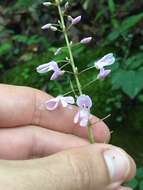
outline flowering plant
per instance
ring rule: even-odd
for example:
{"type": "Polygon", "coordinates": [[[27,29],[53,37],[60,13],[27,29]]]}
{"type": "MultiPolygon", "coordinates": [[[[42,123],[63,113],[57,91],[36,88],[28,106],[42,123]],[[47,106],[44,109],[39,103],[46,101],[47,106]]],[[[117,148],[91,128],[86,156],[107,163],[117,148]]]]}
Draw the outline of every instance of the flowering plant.
{"type": "MultiPolygon", "coordinates": [[[[110,53],[106,55],[93,64],[93,66],[84,69],[83,71],[79,72],[79,71],[75,64],[72,49],[76,44],[73,44],[73,42],[69,40],[69,36],[70,28],[74,25],[76,25],[80,23],[82,19],[82,16],[78,16],[74,18],[68,14],[67,13],[70,5],[68,2],[64,3],[63,0],[55,0],[52,2],[46,2],[42,4],[47,7],[51,6],[55,6],[58,10],[60,19],[57,24],[53,23],[49,23],[43,26],[42,29],[45,30],[47,29],[55,32],[58,31],[63,33],[68,51],[68,57],[64,58],[66,59],[61,61],[67,63],[61,67],[59,67],[58,63],[54,61],[40,65],[37,68],[37,72],[40,73],[45,73],[50,71],[54,72],[53,73],[50,79],[51,80],[56,80],[60,77],[66,72],[73,75],[71,76],[76,83],[76,88],[73,84],[71,79],[69,83],[71,87],[71,91],[70,92],[65,94],[66,95],[59,95],[55,98],[52,99],[45,102],[45,106],[48,111],[52,111],[56,109],[60,106],[62,106],[65,108],[71,109],[71,105],[76,103],[78,110],[73,119],[73,123],[78,124],[82,127],[87,127],[88,131],[89,139],[90,143],[94,143],[95,141],[90,120],[90,111],[93,104],[93,103],[89,95],[85,95],[84,92],[84,88],[97,80],[103,80],[109,75],[111,71],[110,69],[106,69],[106,66],[111,65],[115,62],[115,59],[112,53],[110,53]],[[85,73],[85,72],[90,69],[95,69],[99,70],[99,74],[95,77],[95,80],[90,82],[90,83],[83,86],[80,81],[79,76],[81,73],[85,73]],[[67,65],[67,64],[71,65],[71,71],[66,71],[62,69],[67,65]],[[69,96],[64,96],[73,92],[74,96],[75,97],[69,96]]],[[[81,38],[80,44],[87,44],[91,42],[92,41],[92,37],[87,37],[82,39],[81,38]]],[[[61,53],[62,51],[62,47],[59,47],[55,53],[55,56],[61,53]]]]}

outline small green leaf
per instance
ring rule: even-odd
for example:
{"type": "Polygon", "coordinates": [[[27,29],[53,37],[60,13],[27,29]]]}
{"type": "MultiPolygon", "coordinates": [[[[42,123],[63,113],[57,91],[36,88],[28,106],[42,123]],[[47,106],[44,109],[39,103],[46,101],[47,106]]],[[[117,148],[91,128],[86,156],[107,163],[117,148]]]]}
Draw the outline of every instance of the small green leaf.
{"type": "Polygon", "coordinates": [[[120,32],[117,30],[116,30],[112,32],[107,36],[107,42],[112,42],[116,40],[120,35],[120,32]]]}
{"type": "Polygon", "coordinates": [[[120,29],[122,29],[119,31],[123,32],[128,30],[132,27],[133,27],[139,22],[143,19],[143,13],[139,13],[141,14],[134,15],[127,18],[122,22],[121,27],[120,29]]]}
{"type": "Polygon", "coordinates": [[[115,5],[114,0],[108,0],[108,4],[110,12],[113,14],[115,11],[115,5]]]}
{"type": "Polygon", "coordinates": [[[143,65],[143,53],[139,53],[137,54],[136,54],[128,58],[125,63],[128,67],[128,68],[133,69],[135,69],[142,65],[143,65]]]}
{"type": "Polygon", "coordinates": [[[113,88],[121,88],[125,94],[126,93],[129,97],[134,98],[143,88],[143,70],[141,67],[141,69],[136,71],[132,70],[125,70],[121,69],[115,72],[113,76],[112,77],[112,82],[113,88]]]}

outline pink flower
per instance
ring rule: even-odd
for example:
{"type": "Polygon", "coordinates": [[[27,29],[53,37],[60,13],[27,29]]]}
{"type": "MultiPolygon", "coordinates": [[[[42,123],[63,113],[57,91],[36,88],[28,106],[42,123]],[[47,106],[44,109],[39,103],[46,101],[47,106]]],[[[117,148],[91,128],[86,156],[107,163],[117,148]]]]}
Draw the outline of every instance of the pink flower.
{"type": "Polygon", "coordinates": [[[82,44],[87,44],[91,42],[92,38],[93,37],[86,37],[88,38],[84,38],[79,42],[82,44]]]}
{"type": "Polygon", "coordinates": [[[111,70],[107,69],[109,70],[105,70],[104,68],[101,68],[99,73],[97,77],[99,79],[103,80],[110,74],[111,70]]]}
{"type": "Polygon", "coordinates": [[[76,102],[79,108],[79,110],[76,114],[74,118],[74,122],[76,125],[79,121],[81,127],[87,127],[88,125],[90,113],[90,109],[92,106],[92,101],[90,97],[86,95],[82,95],[77,98],[77,102],[76,102]]]}
{"type": "Polygon", "coordinates": [[[110,53],[106,55],[96,62],[94,64],[95,67],[100,70],[99,75],[98,73],[97,79],[99,79],[104,80],[111,72],[111,70],[110,69],[106,69],[103,67],[108,66],[114,64],[115,60],[115,56],[114,58],[113,53],[110,53]]]}
{"type": "Polygon", "coordinates": [[[55,80],[56,79],[64,73],[64,71],[61,71],[56,62],[55,61],[51,61],[51,62],[44,64],[41,65],[36,68],[37,72],[41,74],[41,73],[45,73],[49,71],[54,71],[50,79],[51,80],[55,80]]]}
{"type": "Polygon", "coordinates": [[[72,96],[62,97],[64,96],[59,96],[57,97],[52,99],[45,102],[45,103],[47,110],[51,111],[56,109],[61,104],[65,109],[65,107],[69,107],[70,104],[74,104],[75,102],[73,97],[72,96]]]}
{"type": "Polygon", "coordinates": [[[115,56],[114,58],[113,53],[110,53],[106,55],[96,62],[94,64],[97,69],[100,69],[106,66],[112,65],[115,61],[115,56]]]}

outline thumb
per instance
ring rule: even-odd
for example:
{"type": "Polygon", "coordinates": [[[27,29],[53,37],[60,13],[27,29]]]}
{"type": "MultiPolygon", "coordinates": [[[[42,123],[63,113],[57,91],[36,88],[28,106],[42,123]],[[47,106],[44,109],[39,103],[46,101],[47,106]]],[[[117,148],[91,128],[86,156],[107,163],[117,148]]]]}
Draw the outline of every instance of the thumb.
{"type": "MultiPolygon", "coordinates": [[[[8,189],[7,183],[10,185],[10,190],[40,190],[38,189],[47,190],[96,190],[112,190],[121,189],[120,185],[124,182],[131,179],[134,175],[136,169],[135,164],[131,157],[121,149],[111,145],[99,144],[92,145],[88,145],[83,147],[77,148],[72,149],[55,154],[46,158],[31,160],[27,161],[9,162],[8,167],[8,171],[6,177],[6,181],[2,175],[3,184],[5,180],[5,183],[6,188],[3,188],[3,190],[8,189]],[[10,176],[9,179],[9,184],[8,181],[8,176],[10,176]]],[[[6,170],[3,171],[6,172],[6,170]]]]}

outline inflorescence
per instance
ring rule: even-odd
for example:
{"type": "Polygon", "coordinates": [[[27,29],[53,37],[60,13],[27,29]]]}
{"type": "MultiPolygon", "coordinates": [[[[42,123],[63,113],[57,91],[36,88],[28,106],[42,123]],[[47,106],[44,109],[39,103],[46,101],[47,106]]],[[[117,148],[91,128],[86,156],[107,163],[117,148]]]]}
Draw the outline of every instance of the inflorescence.
{"type": "MultiPolygon", "coordinates": [[[[70,6],[70,5],[67,1],[63,6],[63,1],[61,0],[55,0],[54,3],[50,2],[44,2],[43,5],[47,7],[52,6],[52,5],[57,7],[59,13],[60,19],[56,24],[49,23],[43,26],[42,29],[45,30],[47,29],[55,32],[58,31],[63,33],[65,38],[67,48],[69,53],[69,57],[64,59],[71,65],[73,76],[74,76],[77,87],[76,91],[78,90],[79,93],[73,97],[72,96],[68,96],[60,95],[55,98],[52,99],[45,102],[45,108],[50,111],[56,110],[59,106],[63,106],[65,108],[71,108],[71,105],[76,104],[78,108],[78,110],[73,119],[73,123],[78,124],[82,127],[88,127],[89,129],[89,139],[92,144],[94,140],[91,133],[90,115],[90,111],[93,104],[91,99],[90,96],[84,94],[80,83],[79,76],[78,68],[75,65],[73,56],[72,51],[73,42],[69,40],[68,33],[71,27],[80,23],[82,19],[81,15],[74,18],[66,13],[70,6]],[[65,18],[67,18],[67,23],[69,24],[66,24],[65,18]]],[[[109,53],[97,61],[90,67],[85,69],[82,73],[90,69],[96,69],[100,71],[96,77],[96,80],[103,80],[111,73],[111,69],[106,69],[106,67],[115,63],[115,58],[113,54],[114,53],[109,53]]],[[[58,63],[52,60],[51,62],[40,65],[36,69],[38,73],[43,74],[41,73],[46,73],[50,71],[54,71],[50,79],[51,80],[56,80],[60,77],[65,73],[68,71],[63,70],[63,67],[59,67],[58,63]]],[[[91,42],[93,38],[89,36],[89,37],[82,38],[78,44],[87,44],[91,42]]],[[[62,51],[62,47],[59,47],[54,54],[55,56],[61,53],[62,51]]],[[[72,89],[71,93],[74,90],[72,89]]]]}

